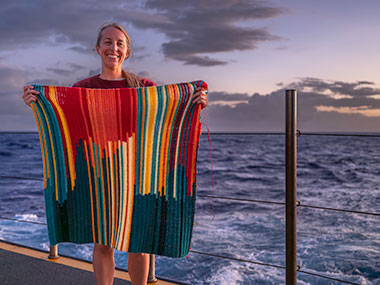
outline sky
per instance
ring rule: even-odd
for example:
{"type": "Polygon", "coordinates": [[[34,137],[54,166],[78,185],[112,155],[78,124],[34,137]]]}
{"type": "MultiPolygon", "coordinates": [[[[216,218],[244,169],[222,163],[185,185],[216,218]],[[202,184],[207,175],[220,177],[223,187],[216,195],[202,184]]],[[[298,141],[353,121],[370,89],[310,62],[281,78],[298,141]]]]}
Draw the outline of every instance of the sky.
{"type": "Polygon", "coordinates": [[[117,22],[123,25],[129,33],[132,41],[132,56],[124,64],[125,69],[152,80],[158,84],[185,82],[201,79],[209,84],[209,106],[203,111],[202,122],[207,121],[211,132],[283,132],[285,127],[285,90],[295,88],[298,95],[298,128],[305,132],[380,132],[380,51],[379,22],[380,0],[274,0],[270,1],[244,0],[130,0],[126,1],[70,0],[2,0],[0,17],[0,131],[37,131],[32,111],[21,99],[23,85],[36,84],[70,86],[82,79],[100,73],[101,62],[94,50],[98,29],[104,23],[117,22]]]}

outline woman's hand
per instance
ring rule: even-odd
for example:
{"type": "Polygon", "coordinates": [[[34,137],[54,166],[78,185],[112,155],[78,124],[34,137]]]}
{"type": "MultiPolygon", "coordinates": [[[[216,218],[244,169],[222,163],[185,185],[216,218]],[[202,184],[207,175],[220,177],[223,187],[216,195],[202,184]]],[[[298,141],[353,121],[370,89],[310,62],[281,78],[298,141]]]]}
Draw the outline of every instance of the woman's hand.
{"type": "Polygon", "coordinates": [[[32,86],[24,86],[24,93],[22,97],[26,105],[30,106],[31,102],[36,102],[38,100],[37,97],[37,96],[39,93],[39,92],[35,90],[34,91],[32,86]]]}
{"type": "Polygon", "coordinates": [[[208,102],[208,97],[207,92],[204,88],[200,87],[198,87],[193,95],[193,103],[197,104],[201,104],[203,109],[204,108],[207,106],[208,102]]]}

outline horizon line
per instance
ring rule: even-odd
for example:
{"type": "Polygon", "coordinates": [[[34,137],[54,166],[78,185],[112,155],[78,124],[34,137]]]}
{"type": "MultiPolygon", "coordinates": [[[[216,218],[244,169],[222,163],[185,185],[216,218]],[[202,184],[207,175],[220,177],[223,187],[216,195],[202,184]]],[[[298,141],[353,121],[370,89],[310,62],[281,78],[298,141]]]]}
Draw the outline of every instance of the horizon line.
{"type": "MultiPolygon", "coordinates": [[[[380,137],[380,132],[368,132],[364,131],[360,132],[354,132],[334,131],[336,132],[331,131],[325,132],[327,131],[316,131],[308,132],[300,131],[300,135],[299,136],[305,135],[309,135],[332,136],[361,136],[376,137],[380,137]]],[[[207,134],[214,135],[285,135],[285,132],[253,132],[221,132],[218,131],[214,132],[202,132],[201,135],[209,135],[207,134]]],[[[0,134],[38,134],[38,131],[0,131],[0,134]]]]}

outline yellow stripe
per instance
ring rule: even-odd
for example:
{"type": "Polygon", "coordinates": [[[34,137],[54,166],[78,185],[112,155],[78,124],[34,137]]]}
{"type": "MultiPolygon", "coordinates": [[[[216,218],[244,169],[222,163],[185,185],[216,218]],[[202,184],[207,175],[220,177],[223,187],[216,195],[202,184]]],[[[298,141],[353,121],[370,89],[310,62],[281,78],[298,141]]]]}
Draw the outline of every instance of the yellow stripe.
{"type": "Polygon", "coordinates": [[[142,108],[141,113],[142,111],[142,119],[141,126],[142,128],[140,144],[141,145],[144,147],[144,149],[140,151],[140,173],[139,180],[140,178],[139,184],[140,188],[139,190],[139,194],[144,194],[144,186],[142,181],[143,171],[143,162],[145,161],[145,157],[143,157],[143,153],[145,152],[145,145],[144,137],[145,133],[144,131],[146,127],[145,124],[145,116],[146,112],[145,99],[144,100],[145,94],[144,89],[142,89],[142,97],[141,95],[142,108]]]}
{"type": "MultiPolygon", "coordinates": [[[[121,214],[120,238],[122,239],[124,234],[124,229],[126,221],[125,216],[126,218],[126,214],[127,208],[126,210],[127,196],[128,198],[127,193],[128,180],[127,182],[128,176],[127,169],[128,165],[127,156],[127,143],[123,141],[122,144],[122,148],[123,166],[123,170],[121,174],[123,177],[123,187],[121,191],[120,191],[123,196],[122,197],[122,203],[123,207],[120,212],[121,214]]],[[[120,241],[121,250],[125,251],[125,242],[123,246],[124,238],[121,243],[120,241]]]]}
{"type": "Polygon", "coordinates": [[[145,175],[144,173],[145,181],[145,190],[144,194],[149,194],[151,186],[152,180],[152,164],[153,156],[152,158],[153,152],[153,139],[155,128],[155,124],[157,113],[157,95],[155,87],[151,87],[147,89],[149,101],[148,99],[149,105],[148,103],[147,113],[149,116],[147,120],[146,136],[147,140],[145,156],[145,175]]]}
{"type": "Polygon", "coordinates": [[[125,251],[128,251],[129,247],[132,218],[133,211],[134,189],[133,178],[135,174],[133,164],[134,166],[134,157],[135,159],[134,153],[135,155],[134,148],[134,141],[135,143],[134,137],[134,133],[133,136],[128,138],[128,177],[129,175],[128,184],[128,203],[127,207],[126,226],[126,230],[125,239],[126,237],[125,251]]]}
{"type": "Polygon", "coordinates": [[[47,155],[46,151],[45,144],[44,140],[42,140],[42,137],[44,137],[44,133],[42,124],[41,119],[36,109],[35,104],[37,103],[33,102],[32,101],[31,105],[37,124],[37,125],[39,132],[38,131],[39,136],[41,149],[43,161],[44,182],[44,189],[48,188],[47,187],[47,177],[49,177],[49,174],[46,161],[45,160],[47,159],[47,155]]]}
{"type": "MultiPolygon", "coordinates": [[[[119,214],[118,237],[118,249],[121,250],[125,250],[125,246],[122,247],[123,242],[122,237],[123,239],[123,232],[125,223],[127,196],[127,174],[126,170],[127,166],[127,143],[123,141],[120,149],[120,147],[119,148],[120,160],[119,174],[120,172],[120,196],[121,194],[120,200],[122,203],[120,201],[119,208],[119,214]],[[123,179],[121,179],[122,175],[123,179]],[[123,208],[121,208],[122,206],[123,204],[123,208]],[[123,165],[120,164],[123,163],[123,165]]],[[[120,141],[119,140],[119,144],[120,146],[120,141]]]]}
{"type": "MultiPolygon", "coordinates": [[[[123,191],[122,189],[123,197],[123,202],[122,221],[122,229],[124,230],[126,222],[127,205],[128,193],[128,147],[127,142],[123,141],[123,174],[122,172],[123,178],[123,191]]],[[[126,245],[124,242],[123,250],[125,251],[126,245]]],[[[125,234],[123,231],[122,234],[125,234]]]]}
{"type": "Polygon", "coordinates": [[[163,195],[167,196],[166,195],[166,177],[168,160],[168,156],[169,148],[168,150],[169,142],[169,138],[168,136],[169,132],[169,128],[167,128],[169,122],[171,111],[173,108],[173,102],[174,104],[172,87],[173,86],[169,85],[167,86],[168,92],[166,95],[167,100],[168,98],[168,106],[164,122],[164,132],[162,136],[164,140],[161,145],[161,149],[160,153],[162,154],[161,165],[161,173],[160,177],[162,177],[162,185],[159,186],[160,192],[163,186],[164,187],[164,191],[163,195]]]}
{"type": "MultiPolygon", "coordinates": [[[[149,193],[150,176],[149,176],[151,169],[150,170],[151,163],[150,159],[151,157],[150,152],[151,154],[151,144],[150,140],[151,134],[150,124],[151,118],[150,110],[152,106],[151,105],[149,101],[145,100],[145,96],[143,96],[144,103],[146,103],[146,114],[148,115],[146,120],[145,127],[145,143],[143,144],[144,148],[144,166],[145,166],[143,170],[144,172],[144,179],[143,183],[144,187],[142,192],[144,195],[149,193]]],[[[143,94],[147,93],[148,98],[149,96],[149,91],[145,92],[147,90],[143,89],[143,94]]]]}
{"type": "Polygon", "coordinates": [[[116,214],[119,208],[119,170],[117,156],[117,142],[115,141],[112,142],[113,146],[113,154],[115,154],[115,170],[114,170],[116,175],[114,184],[115,186],[115,196],[116,194],[115,201],[116,205],[115,212],[115,225],[114,229],[115,237],[115,248],[118,248],[119,234],[119,227],[118,222],[119,218],[116,214]]]}
{"type": "Polygon", "coordinates": [[[118,172],[119,174],[118,180],[119,190],[120,195],[118,201],[118,208],[119,212],[117,224],[117,249],[121,250],[120,249],[122,235],[121,237],[122,226],[121,228],[122,220],[121,221],[122,213],[121,204],[120,202],[122,198],[121,195],[123,195],[122,186],[122,178],[121,180],[122,170],[121,159],[122,153],[121,142],[122,141],[118,140],[118,147],[117,147],[119,154],[118,172]]]}
{"type": "Polygon", "coordinates": [[[58,112],[59,117],[62,124],[63,131],[64,133],[64,137],[66,141],[67,152],[69,169],[71,181],[71,190],[74,190],[76,174],[75,171],[74,161],[74,157],[72,147],[70,134],[67,122],[64,113],[57,100],[55,89],[56,91],[56,88],[52,86],[49,86],[49,94],[50,98],[58,112]]]}

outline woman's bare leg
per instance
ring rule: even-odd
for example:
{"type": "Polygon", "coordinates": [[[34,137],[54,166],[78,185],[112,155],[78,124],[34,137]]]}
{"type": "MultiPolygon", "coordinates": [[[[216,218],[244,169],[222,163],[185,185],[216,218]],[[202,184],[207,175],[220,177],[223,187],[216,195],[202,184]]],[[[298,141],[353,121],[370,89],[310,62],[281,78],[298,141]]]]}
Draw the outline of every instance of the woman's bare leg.
{"type": "Polygon", "coordinates": [[[149,254],[141,253],[128,253],[128,272],[130,276],[132,283],[132,285],[143,285],[147,284],[148,273],[149,269],[149,254]]]}
{"type": "Polygon", "coordinates": [[[106,246],[95,243],[93,253],[93,266],[96,282],[97,285],[109,285],[113,284],[114,276],[115,265],[114,258],[114,249],[106,246]]]}

